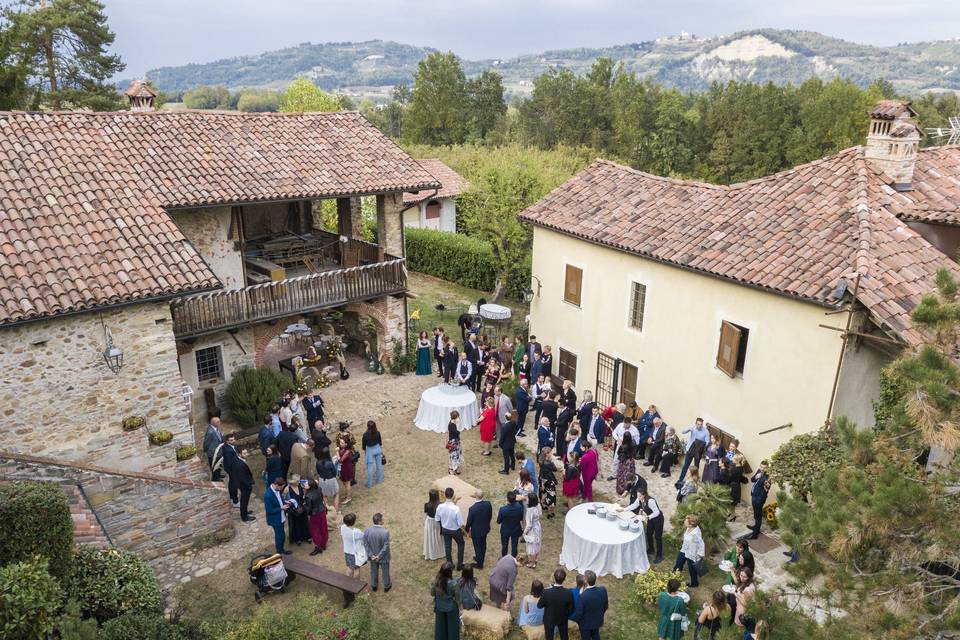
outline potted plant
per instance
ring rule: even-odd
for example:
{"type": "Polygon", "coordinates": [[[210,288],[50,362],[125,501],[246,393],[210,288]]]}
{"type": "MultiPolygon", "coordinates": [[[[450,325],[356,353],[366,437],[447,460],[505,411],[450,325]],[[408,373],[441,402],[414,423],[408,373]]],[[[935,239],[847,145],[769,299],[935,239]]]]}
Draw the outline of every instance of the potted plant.
{"type": "Polygon", "coordinates": [[[179,462],[185,461],[196,456],[197,452],[197,447],[193,445],[179,445],[176,449],[176,460],[179,462]]]}
{"type": "Polygon", "coordinates": [[[144,416],[130,416],[122,419],[122,428],[124,432],[130,432],[141,428],[145,426],[146,420],[144,416]]]}
{"type": "Polygon", "coordinates": [[[171,432],[167,430],[157,430],[149,433],[149,440],[152,445],[162,445],[170,442],[174,438],[171,432]]]}

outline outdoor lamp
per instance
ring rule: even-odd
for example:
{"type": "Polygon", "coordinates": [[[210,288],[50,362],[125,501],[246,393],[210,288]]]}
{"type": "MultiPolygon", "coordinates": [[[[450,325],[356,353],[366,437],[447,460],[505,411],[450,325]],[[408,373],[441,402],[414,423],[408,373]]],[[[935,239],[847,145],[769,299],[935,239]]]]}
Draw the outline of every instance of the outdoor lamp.
{"type": "Polygon", "coordinates": [[[102,354],[108,367],[114,374],[118,374],[123,364],[123,351],[114,344],[111,332],[104,326],[105,337],[106,341],[106,347],[102,354]]]}
{"type": "MultiPolygon", "coordinates": [[[[535,295],[534,290],[530,287],[523,289],[523,298],[526,303],[531,303],[535,295]]],[[[537,282],[536,296],[539,297],[542,283],[537,277],[531,275],[531,278],[537,282]]]]}

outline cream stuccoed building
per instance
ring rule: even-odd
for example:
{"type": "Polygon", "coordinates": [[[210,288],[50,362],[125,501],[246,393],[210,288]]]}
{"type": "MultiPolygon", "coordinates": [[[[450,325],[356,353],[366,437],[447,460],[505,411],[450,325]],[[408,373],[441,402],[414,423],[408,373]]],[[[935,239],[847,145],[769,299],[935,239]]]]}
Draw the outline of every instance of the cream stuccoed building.
{"type": "Polygon", "coordinates": [[[533,272],[530,330],[541,344],[553,347],[557,376],[573,380],[580,391],[592,390],[600,403],[636,401],[641,406],[656,403],[665,421],[679,429],[701,416],[726,441],[736,437],[753,466],[794,435],[819,429],[830,419],[844,414],[862,425],[871,425],[880,369],[904,349],[916,347],[925,339],[908,317],[923,295],[933,290],[936,270],[944,266],[960,277],[960,268],[947,256],[956,256],[960,241],[960,147],[917,149],[920,136],[909,104],[884,100],[872,111],[868,143],[763,179],[727,186],[669,179],[599,159],[521,214],[521,219],[533,225],[533,272]]]}

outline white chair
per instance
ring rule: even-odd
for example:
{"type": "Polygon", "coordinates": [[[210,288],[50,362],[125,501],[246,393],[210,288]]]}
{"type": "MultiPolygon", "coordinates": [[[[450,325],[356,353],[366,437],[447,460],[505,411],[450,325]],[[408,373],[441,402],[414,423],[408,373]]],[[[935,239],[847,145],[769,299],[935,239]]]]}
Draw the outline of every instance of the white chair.
{"type": "Polygon", "coordinates": [[[278,335],[278,344],[285,347],[289,346],[291,340],[291,336],[288,332],[284,332],[278,335]]]}

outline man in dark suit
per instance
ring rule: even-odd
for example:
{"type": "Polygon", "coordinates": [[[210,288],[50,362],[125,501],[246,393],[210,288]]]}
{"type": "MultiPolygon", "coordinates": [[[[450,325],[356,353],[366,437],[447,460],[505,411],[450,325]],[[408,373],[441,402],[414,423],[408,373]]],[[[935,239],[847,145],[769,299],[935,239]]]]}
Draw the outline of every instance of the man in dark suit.
{"type": "Polygon", "coordinates": [[[601,640],[599,631],[604,622],[604,615],[608,607],[608,594],[604,587],[596,585],[597,576],[593,571],[587,570],[584,574],[588,587],[582,592],[573,617],[578,623],[582,640],[601,640]]]}
{"type": "Polygon", "coordinates": [[[307,425],[314,425],[319,420],[324,421],[324,408],[325,404],[319,392],[319,389],[313,389],[311,394],[302,400],[302,404],[306,412],[307,425]]]}
{"type": "Polygon", "coordinates": [[[239,495],[238,497],[239,486],[236,481],[233,466],[238,456],[236,448],[236,439],[235,435],[231,433],[226,436],[224,445],[221,450],[221,454],[223,457],[223,463],[222,468],[228,475],[228,494],[234,506],[239,505],[239,495]]]}
{"type": "Polygon", "coordinates": [[[541,353],[540,364],[540,373],[544,375],[547,380],[550,380],[552,376],[552,352],[551,348],[548,344],[541,353]]]}
{"type": "MultiPolygon", "coordinates": [[[[594,406],[592,412],[590,420],[588,424],[588,434],[592,436],[598,445],[603,443],[605,433],[606,425],[605,421],[601,415],[599,406],[594,406]]],[[[587,438],[587,433],[582,435],[587,438]]]]}
{"type": "Polygon", "coordinates": [[[767,471],[767,461],[763,460],[754,474],[751,479],[753,483],[751,490],[751,502],[754,518],[754,524],[749,528],[751,532],[750,539],[757,539],[760,534],[761,525],[763,520],[763,509],[767,499],[770,485],[769,478],[767,471]]]}
{"type": "Polygon", "coordinates": [[[536,335],[531,335],[528,339],[526,346],[526,352],[531,363],[534,361],[534,355],[537,353],[542,353],[542,349],[540,343],[536,341],[536,335]]]}
{"type": "Polygon", "coordinates": [[[476,342],[477,338],[475,334],[469,334],[464,344],[464,352],[468,360],[472,366],[472,377],[469,385],[473,390],[478,390],[482,376],[479,368],[480,352],[476,342]]]}
{"type": "Polygon", "coordinates": [[[518,432],[518,437],[524,437],[525,419],[530,407],[531,399],[529,391],[529,384],[527,380],[523,379],[519,383],[516,389],[515,396],[515,406],[517,414],[518,432]]]}
{"type": "Polygon", "coordinates": [[[486,551],[486,540],[491,528],[492,514],[492,506],[490,502],[483,499],[483,492],[479,489],[475,495],[478,501],[469,507],[465,530],[471,537],[474,550],[474,568],[483,569],[486,551]]]}
{"type": "Polygon", "coordinates": [[[277,444],[279,453],[284,465],[285,478],[289,472],[291,457],[292,446],[299,441],[294,431],[282,430],[277,439],[277,444]]]}
{"type": "Polygon", "coordinates": [[[661,460],[662,449],[666,433],[666,424],[658,417],[653,419],[653,426],[650,435],[646,441],[648,449],[648,459],[643,466],[653,466],[655,469],[659,464],[661,460]]]}
{"type": "Polygon", "coordinates": [[[239,489],[239,497],[240,517],[243,522],[250,522],[255,520],[256,518],[248,513],[249,500],[255,485],[254,477],[246,461],[247,450],[241,449],[238,453],[233,465],[230,477],[232,482],[236,478],[236,483],[239,489]]]}
{"type": "Polygon", "coordinates": [[[500,508],[497,518],[497,522],[500,526],[501,546],[501,557],[507,555],[508,543],[510,543],[511,555],[515,557],[518,555],[518,542],[523,529],[523,506],[516,501],[516,491],[508,491],[507,496],[508,504],[500,508]]]}
{"type": "Polygon", "coordinates": [[[568,640],[568,618],[574,611],[574,605],[571,591],[562,585],[566,577],[566,571],[560,567],[553,574],[553,585],[544,591],[537,604],[538,608],[544,609],[543,621],[545,632],[545,640],[553,640],[556,628],[560,640],[568,640]]]}
{"type": "Polygon", "coordinates": [[[273,434],[272,427],[272,419],[270,415],[266,414],[260,429],[258,437],[258,442],[261,452],[265,457],[267,454],[267,449],[270,445],[275,444],[276,440],[273,434]]]}
{"type": "Polygon", "coordinates": [[[218,448],[223,442],[223,438],[221,430],[220,418],[216,416],[211,417],[203,439],[203,449],[208,459],[208,463],[210,467],[212,479],[216,481],[223,477],[222,475],[214,472],[213,468],[214,456],[218,448]]]}
{"type": "Polygon", "coordinates": [[[450,382],[454,373],[454,370],[458,363],[458,353],[452,341],[446,337],[443,348],[443,357],[444,379],[445,382],[450,382]]]}
{"type": "Polygon", "coordinates": [[[509,414],[509,420],[503,424],[498,443],[502,452],[504,463],[504,468],[499,473],[503,475],[509,475],[511,471],[516,468],[516,461],[514,455],[518,429],[517,424],[517,412],[512,410],[509,414]]]}

